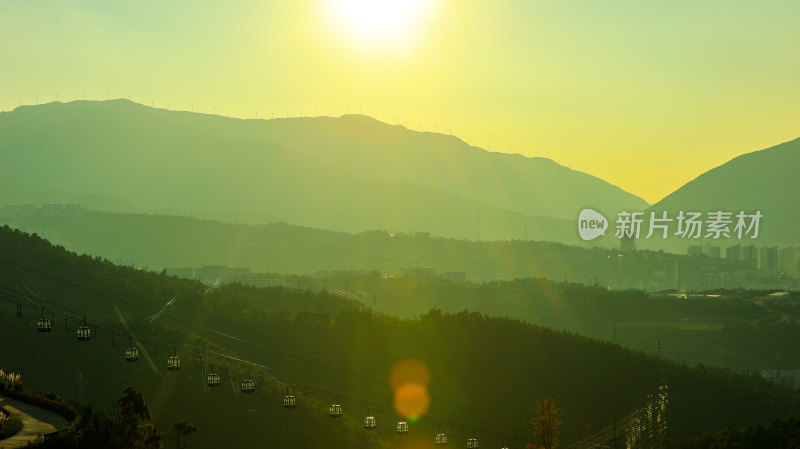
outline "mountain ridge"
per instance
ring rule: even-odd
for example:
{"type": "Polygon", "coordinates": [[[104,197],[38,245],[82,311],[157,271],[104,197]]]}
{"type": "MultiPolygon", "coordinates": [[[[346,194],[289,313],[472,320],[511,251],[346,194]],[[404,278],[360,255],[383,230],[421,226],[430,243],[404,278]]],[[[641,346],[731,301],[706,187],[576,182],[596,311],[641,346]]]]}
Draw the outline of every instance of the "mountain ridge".
{"type": "MultiPolygon", "coordinates": [[[[540,216],[572,221],[581,207],[599,203],[645,207],[647,202],[601,179],[560,166],[550,159],[492,152],[471,146],[454,136],[415,131],[362,116],[284,118],[271,120],[239,119],[196,113],[155,109],[124,100],[104,102],[72,102],[20,107],[0,114],[0,132],[9,137],[0,146],[12,162],[0,182],[10,198],[29,198],[27,202],[48,202],[46,195],[32,196],[32,191],[59,191],[115,197],[142,208],[202,211],[215,204],[244,213],[238,220],[253,223],[281,221],[352,232],[378,228],[406,231],[421,230],[456,238],[473,238],[479,233],[481,238],[509,238],[509,222],[523,223],[524,217],[540,216]],[[367,208],[380,202],[404,204],[398,213],[407,222],[397,226],[367,208]],[[349,221],[337,227],[326,222],[337,215],[337,206],[348,203],[364,206],[345,211],[349,221]],[[430,230],[438,222],[447,220],[451,208],[454,221],[471,221],[468,232],[449,225],[430,230]],[[272,215],[259,217],[258,210],[268,210],[272,215]],[[407,194],[402,191],[408,185],[416,186],[407,194]]],[[[229,219],[221,213],[204,213],[201,218],[229,219]]],[[[522,236],[520,223],[515,236],[522,236]]]]}
{"type": "MultiPolygon", "coordinates": [[[[729,245],[737,244],[776,245],[781,246],[796,245],[800,243],[800,235],[794,225],[800,221],[800,212],[787,200],[796,190],[794,182],[800,162],[800,137],[767,148],[740,155],[702,174],[684,185],[660,201],[649,207],[649,211],[669,211],[674,218],[679,210],[701,212],[705,213],[719,210],[732,213],[734,224],[736,214],[741,211],[751,214],[759,210],[762,214],[758,239],[706,239],[712,242],[729,245]]],[[[656,242],[650,244],[666,246],[668,242],[656,242]]]]}

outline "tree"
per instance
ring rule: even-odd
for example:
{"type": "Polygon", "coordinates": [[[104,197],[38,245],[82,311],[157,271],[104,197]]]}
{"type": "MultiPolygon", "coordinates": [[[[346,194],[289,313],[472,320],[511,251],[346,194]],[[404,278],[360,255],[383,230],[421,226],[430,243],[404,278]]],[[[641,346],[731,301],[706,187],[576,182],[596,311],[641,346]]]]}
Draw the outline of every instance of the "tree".
{"type": "Polygon", "coordinates": [[[118,440],[116,446],[121,448],[142,449],[159,449],[162,445],[162,434],[158,432],[154,425],[148,422],[151,418],[149,409],[142,395],[132,387],[127,387],[118,401],[120,409],[120,419],[117,424],[120,430],[116,436],[118,440]]]}
{"type": "Polygon", "coordinates": [[[528,449],[556,449],[559,444],[560,430],[562,422],[561,417],[563,413],[557,405],[557,397],[545,397],[543,398],[537,398],[531,408],[534,414],[530,419],[530,423],[534,437],[535,442],[526,444],[528,449]]]}
{"type": "Polygon", "coordinates": [[[198,431],[197,427],[190,424],[186,421],[182,420],[183,421],[178,421],[173,424],[173,430],[175,431],[176,443],[176,449],[186,448],[186,443],[185,440],[182,447],[181,445],[181,439],[189,435],[198,431]]]}

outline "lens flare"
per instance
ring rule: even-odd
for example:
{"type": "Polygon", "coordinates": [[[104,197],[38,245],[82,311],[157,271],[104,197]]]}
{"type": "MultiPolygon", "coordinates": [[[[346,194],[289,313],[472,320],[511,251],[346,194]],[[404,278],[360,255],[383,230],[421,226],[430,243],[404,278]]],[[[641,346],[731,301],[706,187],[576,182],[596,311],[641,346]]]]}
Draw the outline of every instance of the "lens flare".
{"type": "Polygon", "coordinates": [[[390,384],[394,392],[394,407],[397,413],[406,417],[408,421],[413,422],[417,420],[426,413],[430,405],[430,397],[427,390],[430,379],[430,373],[425,363],[415,359],[406,359],[397,363],[393,368],[390,377],[390,384]]]}
{"type": "Polygon", "coordinates": [[[430,398],[426,387],[419,384],[407,383],[395,390],[394,401],[394,406],[397,413],[412,420],[416,420],[427,412],[430,404],[430,398]]]}
{"type": "Polygon", "coordinates": [[[390,378],[390,384],[395,391],[401,386],[408,383],[413,383],[427,387],[430,381],[430,374],[425,363],[415,359],[404,359],[396,364],[392,370],[390,378]]]}

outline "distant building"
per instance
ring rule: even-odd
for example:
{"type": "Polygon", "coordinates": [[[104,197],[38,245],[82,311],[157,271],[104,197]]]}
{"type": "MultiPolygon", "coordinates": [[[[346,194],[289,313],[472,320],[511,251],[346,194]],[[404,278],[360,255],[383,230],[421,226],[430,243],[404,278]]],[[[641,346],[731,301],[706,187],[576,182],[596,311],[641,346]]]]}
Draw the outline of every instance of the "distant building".
{"type": "Polygon", "coordinates": [[[216,286],[234,283],[258,287],[273,287],[277,286],[286,287],[286,275],[271,273],[252,273],[249,268],[233,268],[223,265],[207,265],[199,268],[167,268],[166,273],[171,276],[177,276],[182,278],[198,280],[208,285],[216,286]]]}
{"type": "Polygon", "coordinates": [[[757,247],[754,245],[741,246],[740,259],[738,259],[744,261],[751,266],[756,267],[758,266],[758,256],[759,256],[757,247]]]}
{"type": "Polygon", "coordinates": [[[704,274],[702,270],[702,260],[697,258],[670,258],[665,261],[665,281],[664,286],[668,289],[676,289],[685,291],[700,290],[704,289],[704,274]]]}
{"type": "Polygon", "coordinates": [[[687,254],[691,257],[695,257],[703,255],[703,247],[699,245],[689,245],[687,248],[687,254]]]}
{"type": "Polygon", "coordinates": [[[778,250],[776,246],[771,247],[761,247],[759,250],[759,262],[758,267],[763,270],[769,270],[773,271],[777,270],[778,262],[778,250]]]}
{"type": "Polygon", "coordinates": [[[441,278],[458,284],[462,284],[466,282],[466,276],[465,272],[446,272],[441,275],[441,278]]]}
{"type": "Polygon", "coordinates": [[[433,267],[424,267],[421,265],[417,265],[412,267],[401,267],[401,277],[407,277],[420,279],[424,279],[435,278],[437,275],[437,269],[433,267]]]}
{"type": "Polygon", "coordinates": [[[708,257],[713,259],[717,259],[721,258],[721,249],[719,246],[715,246],[707,243],[702,247],[702,253],[708,257]]]}
{"type": "Polygon", "coordinates": [[[797,390],[800,388],[800,370],[765,370],[761,372],[761,377],[772,383],[797,390]]]}
{"type": "Polygon", "coordinates": [[[232,283],[238,283],[245,285],[263,288],[266,287],[286,287],[286,275],[266,273],[252,273],[243,275],[236,276],[229,280],[232,283]]]}
{"type": "Polygon", "coordinates": [[[778,261],[778,267],[779,271],[790,277],[800,277],[800,247],[795,246],[793,247],[782,248],[779,252],[778,261]]]}
{"type": "Polygon", "coordinates": [[[709,272],[703,274],[703,290],[715,290],[724,288],[728,288],[729,278],[729,273],[725,272],[709,272]]]}
{"type": "Polygon", "coordinates": [[[731,260],[741,260],[741,245],[739,244],[735,244],[737,245],[733,245],[726,248],[726,259],[731,260]]]}
{"type": "Polygon", "coordinates": [[[7,205],[3,206],[2,211],[2,216],[24,216],[33,215],[35,208],[33,204],[24,204],[22,205],[7,205]]]}
{"type": "Polygon", "coordinates": [[[597,287],[601,286],[600,279],[596,276],[591,276],[584,278],[583,283],[584,287],[597,287]]]}
{"type": "Polygon", "coordinates": [[[700,290],[703,288],[703,281],[702,262],[697,259],[680,259],[677,266],[678,280],[678,288],[685,291],[700,290]]]}

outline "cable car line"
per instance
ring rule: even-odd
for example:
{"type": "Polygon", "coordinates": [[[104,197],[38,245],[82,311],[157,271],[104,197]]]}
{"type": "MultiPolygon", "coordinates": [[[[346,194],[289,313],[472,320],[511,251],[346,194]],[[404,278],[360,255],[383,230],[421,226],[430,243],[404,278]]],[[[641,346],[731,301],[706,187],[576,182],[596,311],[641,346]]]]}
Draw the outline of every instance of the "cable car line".
{"type": "MultiPolygon", "coordinates": [[[[311,360],[288,353],[274,350],[263,345],[243,339],[208,328],[204,329],[227,338],[233,339],[248,344],[311,364],[323,367],[330,370],[383,386],[389,387],[389,384],[327,365],[317,361],[311,360]]],[[[0,261],[24,270],[96,295],[104,298],[121,302],[141,310],[152,312],[152,310],[147,308],[142,305],[119,299],[105,293],[89,288],[80,285],[71,281],[65,280],[19,264],[0,257],[0,261]]],[[[444,399],[435,399],[439,402],[467,410],[483,414],[500,420],[517,423],[519,420],[495,414],[491,412],[460,404],[444,399]]],[[[172,320],[184,323],[189,324],[187,320],[167,315],[163,315],[172,320]]],[[[24,297],[28,297],[30,295],[5,287],[2,288],[12,291],[24,297]]]]}
{"type": "Polygon", "coordinates": [[[268,366],[249,361],[233,356],[228,355],[221,353],[209,350],[208,353],[212,354],[229,359],[249,364],[250,365],[255,366],[269,370],[273,369],[268,366]]]}
{"type": "MultiPolygon", "coordinates": [[[[116,304],[115,303],[114,308],[120,321],[128,332],[131,339],[136,342],[137,345],[141,351],[144,355],[149,365],[153,371],[157,376],[161,376],[161,374],[150,357],[144,346],[138,339],[134,333],[125,320],[116,304]]],[[[136,358],[138,361],[138,354],[136,358]]],[[[127,360],[127,353],[126,358],[127,360]]]]}
{"type": "MultiPolygon", "coordinates": [[[[0,261],[24,270],[84,291],[137,308],[146,312],[152,313],[153,311],[139,304],[119,299],[100,291],[79,285],[71,281],[67,280],[27,267],[0,257],[0,261]]],[[[275,352],[282,355],[320,366],[355,377],[384,386],[389,387],[387,383],[378,381],[333,367],[311,360],[295,356],[289,353],[278,351],[260,344],[236,337],[210,328],[204,328],[204,330],[215,333],[224,337],[247,343],[266,350],[275,352]]],[[[187,320],[175,317],[166,314],[165,317],[183,324],[192,325],[187,320]]],[[[25,295],[22,291],[17,294],[25,295]]]]}
{"type": "Polygon", "coordinates": [[[158,312],[149,318],[150,321],[154,321],[160,317],[167,308],[173,304],[176,299],[177,295],[177,294],[172,297],[158,312]]]}
{"type": "MultiPolygon", "coordinates": [[[[517,424],[519,420],[514,420],[491,413],[484,410],[475,409],[471,407],[458,405],[446,400],[438,399],[436,400],[443,403],[447,403],[455,407],[461,408],[478,412],[506,421],[513,422],[517,424]]],[[[364,376],[354,375],[344,370],[338,369],[315,361],[299,358],[300,360],[318,365],[346,374],[372,381],[372,382],[387,386],[389,384],[362,377],[364,376]]],[[[314,379],[309,378],[302,376],[293,375],[292,377],[302,377],[315,382],[329,385],[338,389],[342,387],[330,384],[314,379]]],[[[229,336],[232,338],[247,343],[253,343],[237,337],[229,336]]],[[[24,293],[5,287],[5,289],[14,291],[16,293],[25,296],[24,293]]],[[[187,344],[190,348],[199,349],[197,345],[187,344]]],[[[253,345],[267,349],[269,349],[262,345],[258,344],[253,345]]],[[[351,390],[352,391],[363,396],[364,393],[351,390]]],[[[73,314],[80,317],[80,312],[72,313],[73,314]]],[[[469,420],[479,422],[473,418],[468,418],[469,420]]],[[[254,362],[244,361],[246,363],[252,363],[254,362]]]]}
{"type": "MultiPolygon", "coordinates": [[[[424,417],[419,420],[422,421],[434,421],[434,418],[430,417],[424,417]]],[[[359,400],[352,398],[344,398],[356,403],[360,402],[359,400]]],[[[308,393],[309,388],[306,386],[306,396],[310,396],[308,393]]],[[[214,352],[215,355],[225,355],[223,354],[214,352]]],[[[340,390],[342,388],[339,386],[333,386],[340,390]]],[[[197,345],[190,345],[190,347],[197,347],[197,345]]],[[[294,387],[291,395],[294,396],[294,387]]],[[[296,407],[296,395],[294,405],[296,407]]],[[[441,422],[441,420],[437,420],[434,422],[441,422]]],[[[251,363],[253,362],[243,361],[247,363],[251,363]]],[[[312,391],[316,389],[311,388],[312,391]]],[[[381,416],[377,415],[376,418],[381,416]]],[[[213,366],[211,371],[213,372],[213,366]]],[[[337,397],[341,397],[339,394],[337,397]]],[[[471,426],[474,428],[476,426],[471,426]]],[[[172,351],[169,352],[172,354],[172,351]]],[[[250,377],[248,374],[248,378],[250,377]]],[[[241,360],[243,359],[238,359],[241,360]]]]}

